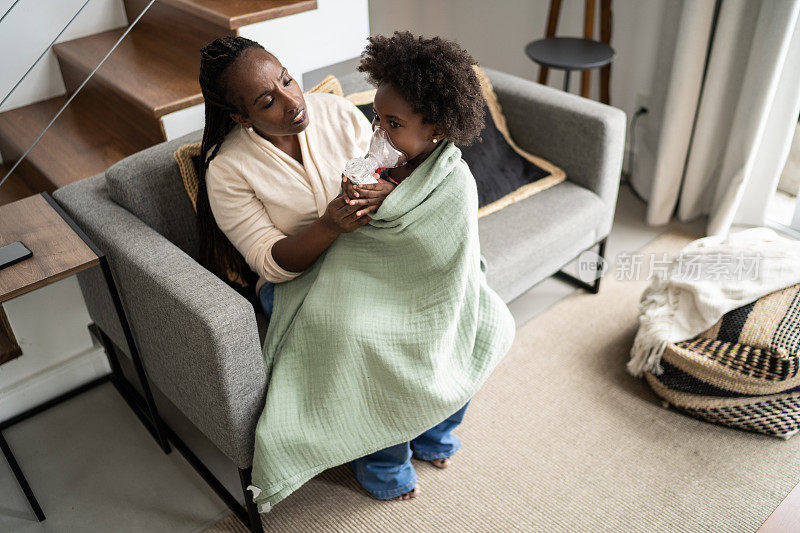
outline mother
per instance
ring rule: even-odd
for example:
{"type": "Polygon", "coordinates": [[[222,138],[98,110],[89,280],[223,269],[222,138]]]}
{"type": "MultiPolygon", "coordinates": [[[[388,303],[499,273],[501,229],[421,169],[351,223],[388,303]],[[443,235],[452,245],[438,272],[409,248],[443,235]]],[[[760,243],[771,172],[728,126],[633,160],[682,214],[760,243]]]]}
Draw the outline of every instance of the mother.
{"type": "MultiPolygon", "coordinates": [[[[199,174],[198,212],[201,235],[201,263],[221,278],[258,276],[256,291],[267,318],[272,312],[274,284],[291,280],[313,265],[343,233],[350,233],[373,219],[367,215],[378,210],[395,185],[378,177],[378,184],[358,186],[340,178],[346,160],[366,154],[373,130],[365,116],[346,99],[330,94],[304,94],[279,61],[256,42],[240,37],[223,37],[202,48],[200,82],[205,101],[206,122],[201,147],[202,164],[199,174]]],[[[362,470],[375,474],[361,483],[380,499],[407,499],[416,495],[418,489],[400,484],[395,465],[386,461],[386,449],[362,458],[362,470]]],[[[462,420],[464,408],[418,436],[419,449],[439,453],[430,457],[430,462],[443,469],[459,443],[450,433],[462,420]]]]}
{"type": "Polygon", "coordinates": [[[240,276],[250,288],[254,277],[259,276],[255,289],[267,317],[271,316],[274,284],[295,278],[316,261],[342,233],[351,232],[370,221],[368,214],[376,210],[395,185],[383,180],[376,184],[357,187],[342,178],[341,172],[347,159],[365,155],[373,131],[367,118],[346,99],[330,94],[303,94],[298,84],[276,58],[255,41],[236,36],[219,38],[201,49],[200,83],[205,102],[205,127],[202,140],[197,209],[201,236],[200,262],[223,279],[240,276]]]}

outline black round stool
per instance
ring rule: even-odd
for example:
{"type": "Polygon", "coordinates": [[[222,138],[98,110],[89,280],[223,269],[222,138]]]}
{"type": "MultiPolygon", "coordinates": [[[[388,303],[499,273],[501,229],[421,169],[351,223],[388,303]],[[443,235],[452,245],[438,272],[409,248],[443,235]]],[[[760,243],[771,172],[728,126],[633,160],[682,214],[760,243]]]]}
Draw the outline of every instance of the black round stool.
{"type": "Polygon", "coordinates": [[[613,60],[615,52],[609,45],[598,41],[588,39],[572,37],[553,37],[533,41],[526,45],[525,52],[528,57],[538,64],[546,67],[565,70],[564,91],[569,92],[570,74],[572,70],[585,70],[603,67],[613,60]]]}

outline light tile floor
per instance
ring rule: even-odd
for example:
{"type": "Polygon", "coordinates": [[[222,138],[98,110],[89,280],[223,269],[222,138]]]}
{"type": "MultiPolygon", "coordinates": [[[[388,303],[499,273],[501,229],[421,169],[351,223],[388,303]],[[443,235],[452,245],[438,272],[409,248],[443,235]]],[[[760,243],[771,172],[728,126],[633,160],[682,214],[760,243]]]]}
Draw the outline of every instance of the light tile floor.
{"type": "MultiPolygon", "coordinates": [[[[200,531],[226,514],[228,510],[176,450],[165,456],[110,384],[106,384],[15,426],[4,432],[47,516],[46,522],[37,523],[5,460],[0,461],[0,532],[169,532],[174,533],[200,531]]],[[[645,204],[626,187],[621,188],[613,229],[608,240],[606,257],[611,261],[621,252],[636,250],[671,227],[676,226],[701,234],[705,220],[701,219],[688,224],[674,223],[669,226],[648,227],[643,224],[645,204]]],[[[544,281],[508,305],[520,326],[576,289],[553,278],[544,281]]]]}

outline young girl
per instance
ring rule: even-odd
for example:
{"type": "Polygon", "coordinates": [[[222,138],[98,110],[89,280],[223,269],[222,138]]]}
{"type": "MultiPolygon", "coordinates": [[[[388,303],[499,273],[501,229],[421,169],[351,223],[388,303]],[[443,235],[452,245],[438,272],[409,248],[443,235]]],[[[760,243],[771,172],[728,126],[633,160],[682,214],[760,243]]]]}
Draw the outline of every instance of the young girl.
{"type": "MultiPolygon", "coordinates": [[[[515,323],[505,303],[487,284],[478,238],[478,200],[476,183],[457,146],[472,143],[483,127],[483,100],[472,57],[454,43],[438,38],[426,39],[397,31],[392,37],[371,37],[359,67],[376,86],[373,127],[385,130],[394,146],[408,157],[406,165],[383,172],[383,177],[397,184],[366,225],[343,235],[303,275],[275,287],[274,309],[264,345],[265,364],[270,370],[265,407],[256,427],[251,490],[262,513],[321,471],[348,462],[362,486],[376,499],[407,499],[418,494],[417,477],[410,460],[412,454],[443,469],[462,443],[451,431],[460,424],[470,400],[514,341],[515,323]]],[[[363,194],[371,187],[355,188],[363,194]]]]}
{"type": "MultiPolygon", "coordinates": [[[[367,74],[369,81],[377,87],[373,107],[374,114],[373,127],[379,126],[387,132],[394,146],[407,155],[407,165],[381,171],[381,178],[398,185],[426,160],[440,143],[449,141],[459,145],[469,145],[482,130],[484,117],[483,99],[478,80],[471,66],[477,62],[455,43],[435,37],[431,39],[415,38],[410,32],[395,32],[393,37],[377,36],[370,39],[357,70],[367,74]]],[[[391,446],[350,462],[359,483],[376,499],[407,499],[417,495],[416,474],[410,460],[411,456],[428,461],[442,469],[450,465],[450,457],[460,448],[461,441],[451,432],[462,422],[469,401],[461,409],[439,424],[410,441],[391,446]]]]}

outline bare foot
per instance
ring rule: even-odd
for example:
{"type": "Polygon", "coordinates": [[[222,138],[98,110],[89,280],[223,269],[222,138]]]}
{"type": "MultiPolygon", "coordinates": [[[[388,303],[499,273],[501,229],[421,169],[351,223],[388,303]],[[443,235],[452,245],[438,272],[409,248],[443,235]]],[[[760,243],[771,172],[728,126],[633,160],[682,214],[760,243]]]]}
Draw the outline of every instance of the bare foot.
{"type": "Polygon", "coordinates": [[[451,461],[450,458],[441,458],[443,459],[439,459],[431,460],[430,463],[437,467],[442,469],[446,468],[450,465],[451,461]]]}
{"type": "Polygon", "coordinates": [[[399,496],[392,498],[389,499],[392,500],[406,500],[412,498],[416,496],[420,493],[420,491],[419,487],[415,487],[413,490],[399,496]]]}

